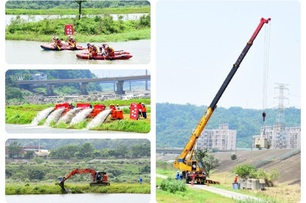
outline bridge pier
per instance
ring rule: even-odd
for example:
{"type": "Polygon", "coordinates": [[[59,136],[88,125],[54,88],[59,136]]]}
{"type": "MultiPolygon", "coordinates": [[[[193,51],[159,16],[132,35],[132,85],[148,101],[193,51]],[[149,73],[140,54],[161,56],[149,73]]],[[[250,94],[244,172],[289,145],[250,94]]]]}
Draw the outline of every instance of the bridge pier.
{"type": "Polygon", "coordinates": [[[48,84],[47,87],[46,91],[47,95],[47,96],[51,96],[55,95],[54,92],[54,85],[52,85],[48,84]]]}
{"type": "Polygon", "coordinates": [[[116,84],[117,89],[116,89],[115,93],[120,95],[125,94],[125,90],[124,92],[123,87],[124,81],[117,81],[116,84]]]}
{"type": "Polygon", "coordinates": [[[88,95],[87,86],[88,86],[88,82],[82,82],[80,83],[81,89],[81,94],[84,95],[88,95]]]}

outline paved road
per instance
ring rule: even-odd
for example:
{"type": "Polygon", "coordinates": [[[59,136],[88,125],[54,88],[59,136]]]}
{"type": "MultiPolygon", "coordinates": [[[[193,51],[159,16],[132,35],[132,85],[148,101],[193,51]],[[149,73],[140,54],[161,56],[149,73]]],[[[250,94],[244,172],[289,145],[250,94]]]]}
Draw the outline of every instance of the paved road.
{"type": "MultiPolygon", "coordinates": [[[[210,192],[214,193],[230,198],[238,200],[254,200],[258,202],[266,202],[258,198],[251,196],[238,193],[231,191],[218,188],[212,187],[213,186],[199,185],[193,185],[187,184],[189,187],[199,189],[205,190],[210,192]]],[[[156,178],[157,177],[165,179],[167,178],[167,176],[158,174],[156,174],[156,178]]]]}

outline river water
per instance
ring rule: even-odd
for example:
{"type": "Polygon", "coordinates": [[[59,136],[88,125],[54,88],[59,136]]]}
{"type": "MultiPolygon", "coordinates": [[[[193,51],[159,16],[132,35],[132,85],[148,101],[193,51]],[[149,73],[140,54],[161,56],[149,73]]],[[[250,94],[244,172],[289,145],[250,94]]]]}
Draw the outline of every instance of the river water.
{"type": "MultiPolygon", "coordinates": [[[[106,42],[116,50],[122,50],[130,52],[133,57],[127,60],[115,60],[111,61],[97,60],[89,60],[79,59],[76,57],[76,53],[81,52],[86,52],[86,50],[72,51],[65,50],[63,51],[45,51],[39,46],[42,44],[47,44],[43,42],[29,41],[25,41],[5,40],[5,56],[7,64],[101,64],[105,65],[112,64],[147,64],[150,62],[151,56],[150,40],[138,40],[123,42],[106,42]]],[[[86,43],[79,43],[79,45],[86,46],[86,43]]],[[[100,43],[96,43],[95,45],[100,46],[100,43]]]]}
{"type": "Polygon", "coordinates": [[[5,198],[7,203],[148,203],[150,200],[150,195],[148,194],[65,194],[59,195],[55,194],[57,195],[6,195],[5,198]]]}

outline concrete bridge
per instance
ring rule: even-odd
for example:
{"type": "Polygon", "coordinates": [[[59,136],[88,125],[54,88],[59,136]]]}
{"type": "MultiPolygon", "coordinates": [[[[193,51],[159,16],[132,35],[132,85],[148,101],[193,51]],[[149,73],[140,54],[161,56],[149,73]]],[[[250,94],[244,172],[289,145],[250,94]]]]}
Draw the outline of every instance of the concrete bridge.
{"type": "Polygon", "coordinates": [[[114,83],[116,86],[115,94],[125,94],[125,90],[124,92],[123,87],[124,82],[129,81],[129,82],[134,81],[146,81],[145,86],[145,90],[148,90],[148,83],[146,82],[150,81],[150,75],[140,75],[138,76],[130,76],[118,77],[96,78],[92,78],[70,79],[65,79],[43,80],[20,80],[16,82],[19,85],[46,85],[47,91],[47,95],[50,96],[54,95],[54,85],[56,84],[71,83],[79,83],[80,85],[82,95],[83,94],[88,94],[87,87],[89,82],[98,83],[114,83]]]}
{"type": "Polygon", "coordinates": [[[157,148],[156,151],[157,154],[162,154],[160,153],[167,154],[181,154],[183,150],[183,148],[157,148]]]}

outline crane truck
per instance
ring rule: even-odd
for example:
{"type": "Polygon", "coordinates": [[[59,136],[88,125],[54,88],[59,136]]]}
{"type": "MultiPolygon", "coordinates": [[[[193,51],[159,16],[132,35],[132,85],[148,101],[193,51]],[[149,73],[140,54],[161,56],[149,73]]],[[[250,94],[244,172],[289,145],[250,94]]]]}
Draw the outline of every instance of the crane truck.
{"type": "Polygon", "coordinates": [[[66,180],[67,180],[76,174],[91,174],[92,178],[92,180],[89,184],[91,185],[89,186],[101,186],[105,185],[109,186],[110,184],[108,181],[108,176],[106,172],[97,171],[93,169],[88,168],[84,169],[80,169],[76,168],[77,169],[73,169],[69,174],[64,177],[59,178],[60,182],[59,181],[59,186],[61,187],[63,191],[66,191],[64,184],[66,180]]]}
{"type": "Polygon", "coordinates": [[[216,108],[218,102],[228,85],[238,69],[241,63],[251,47],[254,41],[264,24],[268,24],[271,19],[261,18],[260,22],[255,31],[249,40],[236,61],[233,66],[211,103],[204,114],[201,118],[195,129],[192,133],[188,141],[180,155],[176,158],[173,164],[174,168],[178,169],[182,172],[183,176],[186,180],[186,183],[190,183],[192,179],[198,184],[205,184],[210,180],[206,180],[206,173],[201,165],[197,160],[193,159],[194,148],[197,139],[198,139],[209,120],[211,116],[216,108]]]}

